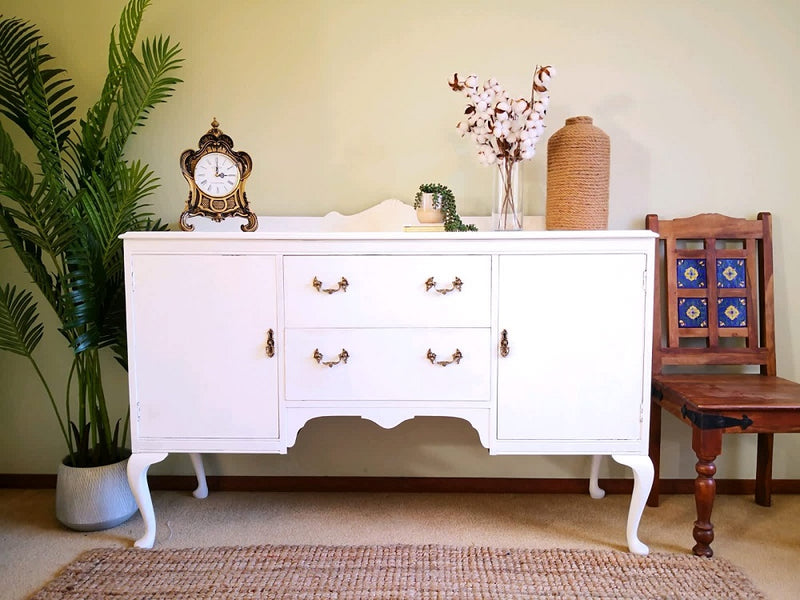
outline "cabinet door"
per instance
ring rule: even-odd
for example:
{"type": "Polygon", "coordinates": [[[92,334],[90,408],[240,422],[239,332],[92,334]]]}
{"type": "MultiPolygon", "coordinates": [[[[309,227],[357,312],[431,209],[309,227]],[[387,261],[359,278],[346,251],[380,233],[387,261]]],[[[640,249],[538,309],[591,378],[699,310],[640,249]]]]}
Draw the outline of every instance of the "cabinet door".
{"type": "Polygon", "coordinates": [[[499,330],[507,330],[509,349],[508,356],[498,358],[497,438],[502,440],[637,440],[642,436],[641,420],[646,334],[645,254],[557,254],[526,256],[503,256],[499,258],[499,330]]]}
{"type": "Polygon", "coordinates": [[[277,356],[268,358],[266,348],[269,328],[276,331],[276,265],[273,256],[152,254],[137,254],[132,257],[132,289],[129,296],[132,325],[129,341],[134,438],[237,438],[279,438],[278,409],[277,356]]]}

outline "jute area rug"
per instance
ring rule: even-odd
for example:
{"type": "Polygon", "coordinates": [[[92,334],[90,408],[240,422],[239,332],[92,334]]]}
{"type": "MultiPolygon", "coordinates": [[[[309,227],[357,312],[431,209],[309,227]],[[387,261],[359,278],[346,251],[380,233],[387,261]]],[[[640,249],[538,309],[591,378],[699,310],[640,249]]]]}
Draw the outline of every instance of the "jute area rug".
{"type": "Polygon", "coordinates": [[[268,546],[141,550],[131,549],[96,549],[84,553],[34,596],[35,600],[96,599],[135,600],[275,599],[298,600],[418,600],[485,599],[512,600],[605,598],[610,599],[761,599],[765,598],[739,570],[721,558],[708,559],[676,554],[652,554],[646,558],[620,552],[588,550],[541,550],[423,545],[353,546],[268,546]]]}

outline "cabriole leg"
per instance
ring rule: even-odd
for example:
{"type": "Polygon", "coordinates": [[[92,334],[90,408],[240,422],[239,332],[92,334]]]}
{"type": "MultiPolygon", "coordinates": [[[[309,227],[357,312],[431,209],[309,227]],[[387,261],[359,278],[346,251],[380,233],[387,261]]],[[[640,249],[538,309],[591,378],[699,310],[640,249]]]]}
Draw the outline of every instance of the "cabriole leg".
{"type": "Polygon", "coordinates": [[[193,495],[195,498],[202,499],[208,497],[208,490],[202,457],[202,455],[198,453],[191,453],[190,457],[195,473],[197,479],[198,487],[194,490],[193,495]]]}
{"type": "Polygon", "coordinates": [[[145,534],[134,543],[135,547],[142,548],[152,548],[155,540],[156,527],[154,511],[150,492],[147,480],[147,472],[150,466],[165,459],[168,454],[163,452],[157,453],[133,453],[128,460],[127,473],[129,484],[137,504],[145,526],[145,534]]]}
{"type": "Polygon", "coordinates": [[[599,471],[601,462],[603,458],[603,455],[593,455],[592,458],[589,484],[590,496],[594,499],[602,499],[605,495],[604,490],[599,487],[599,471]]]}
{"type": "Polygon", "coordinates": [[[645,505],[653,483],[654,473],[653,463],[648,456],[630,455],[616,455],[612,458],[619,463],[628,466],[633,470],[634,484],[628,517],[626,534],[629,550],[635,554],[646,555],[650,552],[648,546],[641,542],[638,537],[638,529],[645,505]]]}

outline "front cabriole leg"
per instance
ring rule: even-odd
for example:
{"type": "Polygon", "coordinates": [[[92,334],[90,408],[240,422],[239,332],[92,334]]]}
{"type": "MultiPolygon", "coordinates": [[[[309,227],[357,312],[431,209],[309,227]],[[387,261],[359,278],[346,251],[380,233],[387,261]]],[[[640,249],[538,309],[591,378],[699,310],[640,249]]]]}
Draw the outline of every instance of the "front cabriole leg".
{"type": "Polygon", "coordinates": [[[129,457],[127,469],[128,481],[145,525],[145,534],[134,543],[135,547],[142,548],[152,548],[155,540],[156,526],[155,518],[151,495],[147,481],[147,472],[150,466],[165,459],[169,453],[161,452],[134,453],[129,457]]]}
{"type": "Polygon", "coordinates": [[[653,464],[648,456],[632,455],[621,455],[615,454],[611,457],[617,462],[632,468],[634,477],[634,486],[628,515],[626,535],[629,549],[633,554],[646,555],[650,552],[648,547],[638,539],[638,528],[648,496],[652,487],[654,476],[653,464]]]}

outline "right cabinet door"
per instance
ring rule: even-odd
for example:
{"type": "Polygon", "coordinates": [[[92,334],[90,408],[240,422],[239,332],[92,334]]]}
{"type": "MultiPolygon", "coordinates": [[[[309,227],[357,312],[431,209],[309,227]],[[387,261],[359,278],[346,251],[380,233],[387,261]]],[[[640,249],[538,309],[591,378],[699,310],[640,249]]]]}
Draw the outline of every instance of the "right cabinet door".
{"type": "Polygon", "coordinates": [[[508,353],[498,357],[497,440],[536,440],[563,441],[566,452],[579,450],[581,441],[604,440],[636,440],[642,436],[643,385],[646,336],[646,292],[645,285],[646,255],[642,253],[510,255],[499,257],[499,331],[506,333],[508,353]]]}

